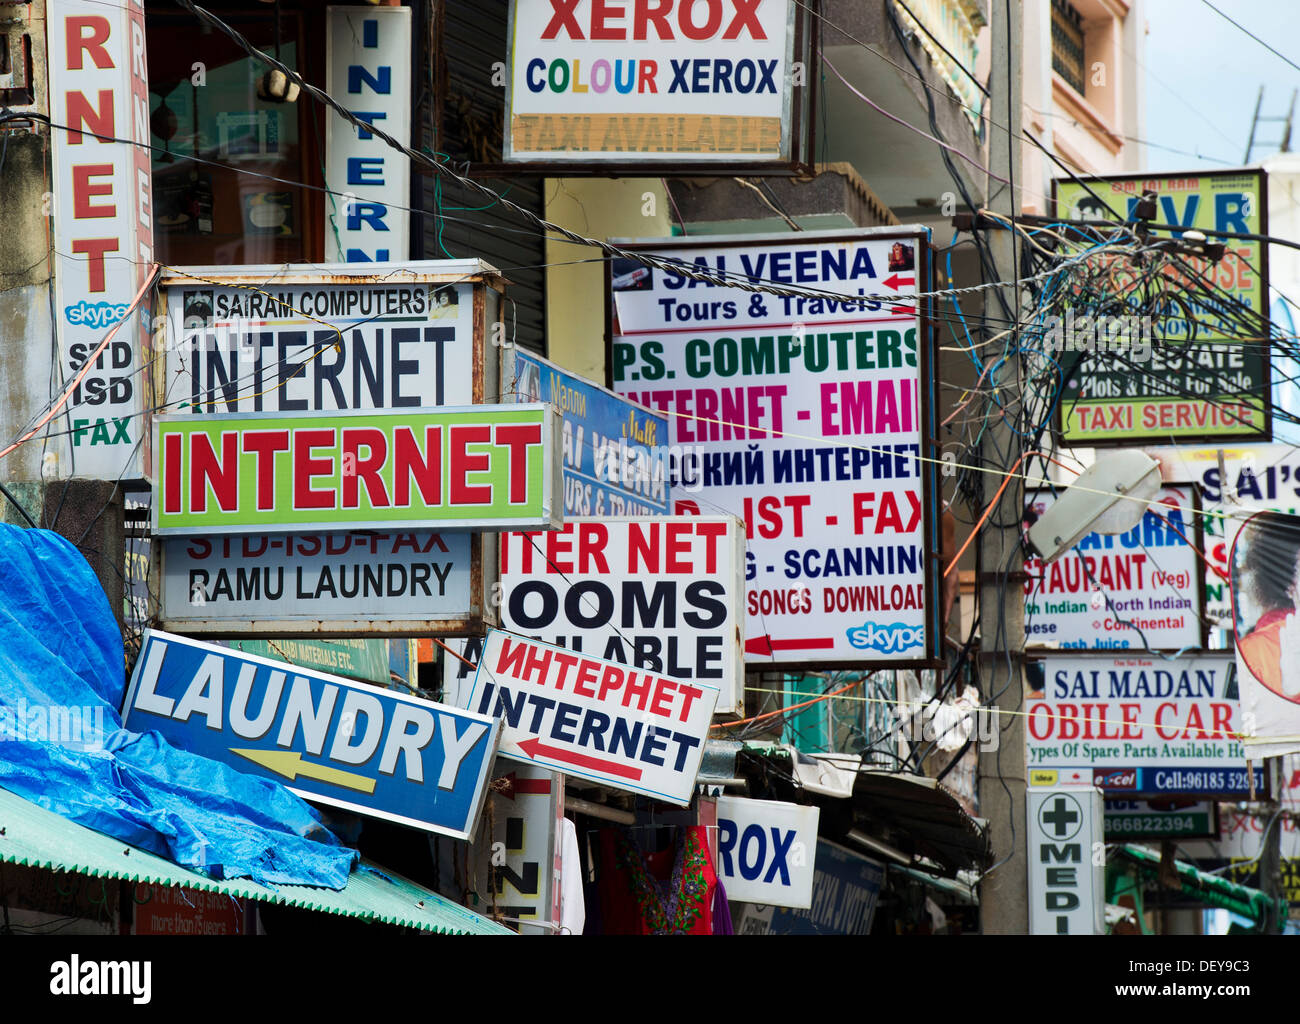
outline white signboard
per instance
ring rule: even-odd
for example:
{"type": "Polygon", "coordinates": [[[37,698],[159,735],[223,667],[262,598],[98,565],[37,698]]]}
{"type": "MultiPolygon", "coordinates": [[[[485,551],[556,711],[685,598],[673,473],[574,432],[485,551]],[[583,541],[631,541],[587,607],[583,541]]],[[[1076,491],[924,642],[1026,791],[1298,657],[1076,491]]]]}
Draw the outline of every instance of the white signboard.
{"type": "Polygon", "coordinates": [[[717,798],[718,818],[718,872],[725,886],[728,898],[734,901],[808,909],[812,901],[819,808],[776,801],[721,796],[717,798]]]}
{"type": "Polygon", "coordinates": [[[500,755],[684,806],[690,804],[718,692],[713,686],[672,680],[652,672],[631,668],[495,630],[488,634],[473,686],[459,704],[504,719],[500,755]]]}
{"type": "Polygon", "coordinates": [[[564,777],[557,773],[512,762],[499,768],[492,784],[490,829],[486,813],[473,846],[482,912],[493,910],[522,934],[557,935],[561,914],[561,865],[564,777]]]}
{"type": "Polygon", "coordinates": [[[1026,700],[1027,764],[1033,771],[1083,769],[1082,779],[1100,786],[1110,795],[1193,793],[1198,794],[1240,794],[1249,790],[1244,749],[1238,734],[1243,732],[1231,652],[1168,658],[1148,654],[1124,656],[1052,655],[1043,658],[1045,685],[1040,698],[1026,700]]]}
{"type": "Polygon", "coordinates": [[[335,533],[181,538],[163,541],[162,628],[193,634],[231,635],[261,633],[278,636],[329,632],[341,628],[373,635],[407,636],[459,632],[481,620],[486,605],[481,564],[482,537],[464,533],[351,531],[335,533]]]}
{"type": "Polygon", "coordinates": [[[1090,787],[1059,786],[1027,789],[1027,834],[1031,935],[1104,935],[1104,869],[1103,802],[1101,791],[1090,787]]]}
{"type": "Polygon", "coordinates": [[[486,264],[472,260],[411,263],[379,282],[348,267],[324,265],[294,267],[290,281],[280,267],[184,268],[163,277],[166,299],[166,391],[170,411],[204,413],[370,410],[465,405],[483,401],[482,383],[475,380],[475,358],[483,359],[485,324],[475,322],[476,290],[497,294],[477,281],[494,274],[486,264]],[[250,278],[266,281],[252,290],[245,285],[250,278]]]}
{"type": "MultiPolygon", "coordinates": [[[[1121,649],[1182,651],[1202,646],[1200,573],[1196,548],[1199,537],[1191,485],[1163,487],[1137,527],[1118,535],[1088,534],[1070,551],[1045,566],[1038,557],[1026,558],[1025,630],[1028,646],[1068,649],[1121,649]]],[[[1042,515],[1056,500],[1050,492],[1038,489],[1027,496],[1028,511],[1035,517],[1042,515]]]]}
{"type": "Polygon", "coordinates": [[[512,0],[504,157],[509,161],[644,163],[690,162],[754,163],[790,160],[796,4],[773,0],[663,0],[616,3],[605,0],[512,0]]]}
{"type": "Polygon", "coordinates": [[[743,518],[748,532],[746,654],[750,667],[787,663],[914,663],[927,658],[935,639],[927,628],[934,504],[927,501],[931,463],[921,463],[929,405],[927,330],[914,297],[927,271],[926,237],[915,229],[898,229],[882,236],[843,233],[805,234],[770,243],[724,239],[656,244],[654,253],[722,273],[827,291],[843,298],[816,299],[780,297],[706,285],[658,269],[614,289],[616,312],[611,364],[614,390],[648,407],[668,411],[673,455],[675,512],[726,512],[743,518]]]}
{"type": "Polygon", "coordinates": [[[507,533],[501,536],[501,585],[499,610],[503,627],[616,663],[645,669],[675,680],[703,682],[720,689],[717,712],[733,712],[743,707],[742,609],[744,549],[743,526],[733,517],[678,517],[640,519],[568,519],[560,529],[537,534],[507,533]]]}
{"type": "MultiPolygon", "coordinates": [[[[134,0],[109,5],[93,0],[51,0],[48,6],[48,46],[50,106],[53,122],[64,127],[52,131],[53,252],[55,261],[56,331],[59,341],[59,378],[66,381],[78,372],[109,330],[121,320],[151,269],[153,257],[149,109],[143,2],[134,0]]],[[[69,399],[66,418],[52,421],[57,429],[71,431],[72,475],[109,480],[147,476],[149,432],[143,412],[140,345],[147,339],[147,316],[137,310],[96,362],[69,399]]]]}
{"type": "MultiPolygon", "coordinates": [[[[326,196],[326,259],[348,263],[403,261],[409,256],[410,159],[367,131],[329,110],[325,111],[327,181],[345,197],[326,196]]],[[[355,116],[403,143],[411,137],[411,83],[412,53],[411,9],[407,7],[344,6],[330,5],[326,7],[326,92],[341,101],[355,116]]]]}
{"type": "Polygon", "coordinates": [[[1210,567],[1205,574],[1205,615],[1212,624],[1231,631],[1233,620],[1229,582],[1231,549],[1239,528],[1252,511],[1271,510],[1300,515],[1300,449],[1279,444],[1226,447],[1149,448],[1145,450],[1161,462],[1164,479],[1190,480],[1199,485],[1205,538],[1204,548],[1210,567]]]}

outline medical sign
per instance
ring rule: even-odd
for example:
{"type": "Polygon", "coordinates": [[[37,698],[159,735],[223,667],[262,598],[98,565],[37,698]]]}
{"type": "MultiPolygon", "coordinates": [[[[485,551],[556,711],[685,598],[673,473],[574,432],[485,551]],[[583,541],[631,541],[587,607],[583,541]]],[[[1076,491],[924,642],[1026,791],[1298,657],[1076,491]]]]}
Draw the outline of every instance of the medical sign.
{"type": "Polygon", "coordinates": [[[124,704],[124,727],[135,732],[155,731],[174,746],[224,763],[243,773],[278,782],[306,799],[461,839],[473,833],[489,779],[498,737],[497,724],[490,718],[385,689],[150,629],[145,636],[124,704]]]}
{"type": "Polygon", "coordinates": [[[627,667],[493,629],[488,635],[473,686],[463,693],[461,703],[478,714],[495,716],[503,720],[500,755],[683,806],[690,804],[718,692],[712,685],[674,681],[654,672],[627,667]]]}
{"type": "MultiPolygon", "coordinates": [[[[409,256],[409,227],[410,161],[372,133],[328,109],[325,115],[326,180],[343,195],[327,195],[325,205],[327,259],[350,263],[401,261],[409,256]]],[[[324,8],[326,40],[326,93],[339,99],[358,119],[405,144],[412,138],[412,13],[410,7],[330,5],[324,8]]]]}
{"type": "MultiPolygon", "coordinates": [[[[1065,649],[1121,649],[1181,651],[1202,647],[1204,631],[1199,612],[1202,599],[1202,578],[1197,550],[1200,546],[1199,521],[1192,485],[1162,487],[1138,525],[1119,535],[1087,534],[1067,553],[1045,565],[1039,557],[1025,558],[1025,633],[1028,646],[1065,649]]],[[[1026,524],[1037,519],[1056,501],[1046,489],[1027,491],[1026,524]]]]}
{"type": "Polygon", "coordinates": [[[559,464],[560,420],[557,411],[546,405],[478,406],[393,412],[340,411],[332,413],[227,414],[211,416],[169,415],[154,421],[159,466],[154,507],[154,534],[261,533],[272,527],[281,531],[321,531],[368,528],[395,530],[421,528],[483,530],[505,527],[551,529],[561,522],[559,464]]]}
{"type": "Polygon", "coordinates": [[[725,886],[728,898],[733,901],[807,909],[811,907],[820,808],[776,801],[720,796],[717,800],[718,830],[718,873],[725,886]]]}
{"type": "Polygon", "coordinates": [[[510,56],[504,149],[506,162],[583,162],[595,164],[750,164],[791,162],[795,85],[803,85],[795,68],[797,5],[776,0],[634,0],[618,4],[603,0],[512,0],[510,7],[510,56]]]}
{"type": "MultiPolygon", "coordinates": [[[[1064,381],[1057,420],[1065,443],[1073,445],[1154,444],[1214,439],[1268,440],[1271,435],[1269,346],[1258,341],[1270,335],[1268,250],[1262,242],[1239,238],[1221,238],[1227,249],[1218,263],[1189,254],[1161,264],[1161,285],[1178,303],[1142,298],[1146,270],[1122,254],[1098,254],[1087,262],[1119,304],[1139,304],[1150,313],[1136,329],[1116,329],[1082,316],[1098,349],[1060,352],[1064,381]]],[[[1156,192],[1158,209],[1153,223],[1177,226],[1177,230],[1154,229],[1152,239],[1181,239],[1188,230],[1268,234],[1266,174],[1259,170],[1232,170],[1171,175],[1054,180],[1053,187],[1058,215],[1074,220],[1131,221],[1144,191],[1156,192]]],[[[1077,257],[1086,246],[1066,245],[1065,254],[1077,257]]]]}
{"type": "Polygon", "coordinates": [[[559,409],[563,417],[564,508],[566,516],[669,515],[667,417],[643,408],[591,382],[563,370],[533,354],[512,348],[502,350],[502,401],[547,402],[559,409]]]}
{"type": "MultiPolygon", "coordinates": [[[[1250,791],[1236,678],[1231,653],[1219,652],[1167,658],[1156,655],[1050,655],[1042,658],[1046,686],[1026,700],[1027,766],[1043,779],[1094,784],[1111,796],[1184,794],[1236,796],[1250,791]]],[[[1256,788],[1263,789],[1262,767],[1255,765],[1256,788]]]]}
{"type": "MultiPolygon", "coordinates": [[[[51,246],[55,262],[55,325],[58,342],[58,379],[67,380],[79,372],[109,330],[126,316],[134,296],[153,266],[153,216],[150,159],[149,91],[146,64],[144,3],[138,0],[107,4],[93,0],[51,0],[48,6],[49,101],[52,118],[50,195],[54,201],[51,246]]],[[[71,430],[73,468],[77,476],[111,480],[144,478],[148,472],[148,429],[142,414],[142,346],[148,343],[148,316],[136,311],[71,394],[67,415],[53,421],[58,431],[71,430]]]]}
{"type": "Polygon", "coordinates": [[[1104,856],[1095,855],[1103,846],[1103,801],[1101,792],[1093,787],[1064,786],[1026,789],[1030,935],[1104,935],[1104,856]]]}
{"type": "Polygon", "coordinates": [[[460,635],[482,622],[490,594],[482,564],[484,538],[470,533],[420,530],[176,537],[163,541],[161,624],[168,631],[228,637],[237,635],[286,637],[344,633],[373,636],[460,635]]]}
{"type": "Polygon", "coordinates": [[[720,690],[715,713],[743,710],[743,526],[735,518],[679,516],[640,520],[610,518],[568,520],[560,529],[543,533],[502,533],[500,611],[502,627],[618,664],[651,671],[677,681],[706,683],[720,690]]]}
{"type": "Polygon", "coordinates": [[[933,376],[930,329],[917,297],[929,280],[928,244],[919,228],[792,235],[777,242],[725,239],[637,243],[632,247],[701,271],[817,293],[787,297],[699,283],[676,271],[645,268],[649,275],[620,284],[620,266],[612,268],[615,310],[610,365],[614,391],[669,415],[675,513],[723,512],[742,518],[748,531],[745,652],[750,667],[797,663],[894,665],[927,663],[939,643],[930,596],[937,586],[934,457],[930,444],[933,376]]]}
{"type": "Polygon", "coordinates": [[[500,300],[501,279],[489,266],[476,260],[413,262],[391,267],[358,269],[339,265],[221,268],[188,267],[169,270],[162,278],[165,317],[160,342],[166,353],[162,390],[175,411],[190,413],[261,413],[360,409],[389,410],[468,405],[485,400],[486,353],[500,300]]]}

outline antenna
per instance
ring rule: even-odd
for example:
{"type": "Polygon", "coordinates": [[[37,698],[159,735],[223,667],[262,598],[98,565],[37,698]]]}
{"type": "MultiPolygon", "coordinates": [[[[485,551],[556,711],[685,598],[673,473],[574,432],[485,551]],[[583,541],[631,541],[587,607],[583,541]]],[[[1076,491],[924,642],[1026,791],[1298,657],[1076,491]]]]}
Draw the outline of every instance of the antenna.
{"type": "Polygon", "coordinates": [[[1252,121],[1249,139],[1244,160],[1244,164],[1249,164],[1253,151],[1256,147],[1256,133],[1259,124],[1265,122],[1284,122],[1284,128],[1282,138],[1279,144],[1279,151],[1283,153],[1290,152],[1290,146],[1293,120],[1297,98],[1297,94],[1300,90],[1293,90],[1290,106],[1288,112],[1285,116],[1260,116],[1265,87],[1261,85],[1252,121]]]}

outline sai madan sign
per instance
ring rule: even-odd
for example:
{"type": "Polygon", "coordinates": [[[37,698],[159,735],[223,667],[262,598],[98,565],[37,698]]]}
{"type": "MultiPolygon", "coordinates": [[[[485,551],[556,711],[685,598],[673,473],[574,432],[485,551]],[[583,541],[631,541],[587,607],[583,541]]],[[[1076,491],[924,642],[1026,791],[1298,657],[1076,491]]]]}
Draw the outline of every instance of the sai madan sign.
{"type": "Polygon", "coordinates": [[[552,529],[562,521],[560,470],[560,417],[550,405],[509,405],[375,412],[248,414],[161,417],[154,422],[159,465],[154,510],[154,534],[173,535],[416,527],[481,530],[496,527],[552,529]]]}

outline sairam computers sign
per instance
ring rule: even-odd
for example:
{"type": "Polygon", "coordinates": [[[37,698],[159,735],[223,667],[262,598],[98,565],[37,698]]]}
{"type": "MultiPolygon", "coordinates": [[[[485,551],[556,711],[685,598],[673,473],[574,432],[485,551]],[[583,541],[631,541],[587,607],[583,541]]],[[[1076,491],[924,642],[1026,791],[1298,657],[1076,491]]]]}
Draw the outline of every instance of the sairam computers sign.
{"type": "Polygon", "coordinates": [[[373,528],[553,529],[561,522],[560,416],[547,404],[404,410],[400,412],[347,411],[273,415],[161,416],[155,428],[159,465],[153,531],[164,535],[243,533],[373,528]]]}

